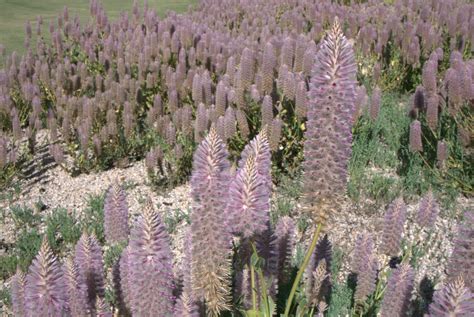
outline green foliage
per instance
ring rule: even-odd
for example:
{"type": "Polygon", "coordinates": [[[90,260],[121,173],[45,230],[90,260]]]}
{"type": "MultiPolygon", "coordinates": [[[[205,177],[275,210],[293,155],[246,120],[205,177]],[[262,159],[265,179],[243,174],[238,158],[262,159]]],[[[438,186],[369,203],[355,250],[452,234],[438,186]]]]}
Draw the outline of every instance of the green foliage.
{"type": "MultiPolygon", "coordinates": [[[[445,111],[441,117],[439,130],[435,132],[428,128],[425,116],[419,118],[422,123],[424,148],[421,154],[411,152],[409,148],[409,130],[410,120],[407,115],[408,102],[407,98],[392,94],[383,95],[379,116],[375,121],[371,120],[367,112],[363,113],[354,126],[353,131],[353,139],[352,156],[349,166],[350,177],[348,187],[349,196],[356,201],[363,197],[367,197],[375,201],[376,205],[384,205],[391,201],[402,193],[409,198],[424,194],[429,188],[441,193],[441,203],[446,207],[452,205],[459,192],[472,193],[474,169],[473,158],[466,155],[464,150],[459,140],[456,122],[445,111]],[[439,169],[436,165],[436,148],[437,140],[445,140],[448,144],[450,156],[448,160],[446,169],[439,169]]],[[[469,120],[468,115],[463,112],[464,120],[469,120]]]]}
{"type": "Polygon", "coordinates": [[[296,200],[300,197],[301,193],[301,179],[300,175],[296,175],[292,176],[282,174],[280,175],[279,184],[275,192],[270,213],[271,217],[271,222],[275,225],[278,219],[284,216],[290,216],[292,212],[296,207],[296,200]]]}
{"type": "Polygon", "coordinates": [[[105,243],[104,227],[103,223],[104,221],[104,203],[105,195],[90,195],[87,202],[87,206],[84,211],[83,217],[81,221],[82,227],[88,234],[94,234],[100,243],[103,244],[105,243]]]}
{"type": "Polygon", "coordinates": [[[372,176],[372,181],[366,189],[370,197],[374,198],[378,202],[382,202],[386,203],[394,200],[401,192],[401,190],[396,178],[389,176],[382,175],[375,173],[372,176]]]}
{"type": "Polygon", "coordinates": [[[286,197],[278,196],[275,200],[273,205],[272,206],[272,211],[271,215],[272,223],[277,223],[278,219],[284,216],[289,216],[294,207],[294,202],[290,200],[286,197]]]}
{"type": "Polygon", "coordinates": [[[342,263],[344,256],[343,250],[336,246],[334,246],[332,250],[331,261],[331,266],[330,268],[331,272],[331,276],[333,280],[337,280],[338,276],[339,273],[342,267],[342,263]]]}
{"type": "Polygon", "coordinates": [[[0,189],[3,189],[0,193],[0,202],[8,201],[10,205],[20,194],[21,192],[21,187],[19,182],[10,182],[6,188],[2,188],[0,185],[0,189]]]}
{"type": "Polygon", "coordinates": [[[123,250],[127,245],[127,244],[123,242],[107,247],[104,253],[104,264],[106,269],[108,269],[112,268],[115,263],[120,259],[121,254],[123,250]]]}
{"type": "Polygon", "coordinates": [[[11,306],[11,295],[9,289],[3,286],[0,290],[0,315],[5,316],[6,316],[6,311],[3,309],[8,306],[8,307],[11,306]]]}
{"type": "Polygon", "coordinates": [[[18,262],[16,257],[11,255],[3,255],[1,256],[0,257],[0,280],[5,280],[7,279],[15,273],[17,265],[17,261],[18,262]]]}
{"type": "Polygon", "coordinates": [[[442,112],[436,129],[432,130],[428,125],[425,114],[423,112],[418,116],[422,126],[422,132],[423,152],[419,153],[412,153],[408,146],[409,131],[408,130],[402,135],[403,145],[399,150],[399,156],[401,163],[399,170],[399,174],[405,178],[403,185],[408,192],[419,195],[424,193],[430,188],[444,193],[445,205],[453,202],[456,195],[460,192],[467,194],[472,194],[474,187],[474,157],[468,153],[463,145],[459,135],[460,128],[468,129],[474,124],[474,119],[468,105],[464,105],[453,117],[447,110],[442,112]],[[449,156],[443,167],[437,167],[437,141],[444,140],[448,147],[449,156]]]}
{"type": "Polygon", "coordinates": [[[2,168],[0,168],[0,190],[6,190],[11,185],[13,181],[15,176],[17,175],[19,171],[16,165],[17,164],[8,163],[7,165],[2,168]]]}
{"type": "Polygon", "coordinates": [[[64,254],[67,249],[75,245],[75,244],[79,239],[81,235],[81,228],[74,215],[69,214],[67,210],[62,208],[60,208],[53,211],[52,214],[47,217],[45,222],[46,226],[46,235],[48,239],[49,244],[56,254],[64,254]]]}
{"type": "Polygon", "coordinates": [[[148,175],[152,186],[159,188],[161,187],[170,188],[185,181],[191,172],[192,166],[192,159],[195,148],[195,142],[180,132],[177,133],[176,140],[176,144],[181,147],[182,151],[181,157],[177,157],[175,151],[174,152],[175,147],[167,143],[166,140],[154,131],[148,131],[146,137],[148,145],[149,143],[149,148],[158,147],[163,151],[163,158],[158,160],[158,166],[153,170],[147,170],[148,175]]]}
{"type": "Polygon", "coordinates": [[[398,156],[398,152],[402,144],[402,136],[406,133],[409,123],[404,106],[405,99],[395,95],[387,94],[382,97],[380,112],[378,118],[372,122],[366,110],[356,123],[353,129],[353,137],[352,156],[349,165],[350,180],[348,186],[348,192],[351,198],[357,200],[366,195],[380,204],[385,204],[389,202],[401,192],[401,185],[396,172],[400,164],[398,156]]]}
{"type": "Polygon", "coordinates": [[[176,209],[172,212],[166,212],[163,217],[163,221],[169,234],[176,232],[176,227],[184,221],[189,225],[190,223],[190,217],[189,217],[191,210],[187,210],[186,212],[180,209],[176,209]]]}
{"type": "Polygon", "coordinates": [[[252,308],[249,310],[240,312],[245,316],[254,317],[275,316],[277,307],[269,294],[269,281],[264,277],[263,272],[265,260],[259,256],[254,244],[252,243],[253,252],[248,265],[250,268],[250,273],[252,296],[252,308]],[[257,289],[257,283],[258,285],[258,292],[257,289]]]}
{"type": "Polygon", "coordinates": [[[353,294],[353,290],[346,285],[347,284],[334,283],[332,289],[330,301],[328,309],[326,315],[327,317],[331,317],[348,316],[351,310],[352,298],[353,294]]]}
{"type": "Polygon", "coordinates": [[[358,66],[358,81],[366,86],[371,87],[377,85],[384,91],[405,94],[412,91],[412,89],[421,83],[421,75],[422,67],[425,61],[424,57],[420,55],[420,61],[414,66],[407,62],[402,53],[399,46],[395,44],[391,36],[380,55],[373,53],[368,54],[360,51],[356,51],[356,59],[358,66]],[[380,68],[379,78],[374,78],[374,70],[376,63],[380,68]]]}
{"type": "Polygon", "coordinates": [[[23,229],[19,234],[13,250],[13,255],[16,256],[18,265],[23,272],[27,272],[29,266],[39,250],[41,243],[41,236],[37,229],[23,229]]]}
{"type": "Polygon", "coordinates": [[[40,223],[41,219],[40,215],[34,213],[34,211],[26,206],[15,205],[10,207],[10,215],[15,224],[16,229],[27,228],[31,228],[36,226],[40,223]]]}

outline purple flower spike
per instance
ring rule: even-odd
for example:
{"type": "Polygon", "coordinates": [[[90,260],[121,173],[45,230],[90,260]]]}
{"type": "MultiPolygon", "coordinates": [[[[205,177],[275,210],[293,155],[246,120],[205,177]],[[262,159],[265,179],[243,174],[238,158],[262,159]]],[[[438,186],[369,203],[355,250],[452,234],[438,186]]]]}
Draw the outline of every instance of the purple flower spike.
{"type": "Polygon", "coordinates": [[[193,210],[191,216],[192,253],[191,278],[195,299],[204,301],[207,307],[207,313],[212,316],[218,316],[221,312],[229,309],[230,289],[230,261],[231,239],[227,223],[227,216],[225,212],[230,177],[229,172],[230,165],[227,158],[228,154],[224,144],[218,136],[215,130],[211,129],[208,135],[198,147],[194,154],[193,165],[193,172],[191,178],[191,185],[193,201],[193,210]]]}
{"type": "Polygon", "coordinates": [[[128,285],[130,289],[131,310],[134,315],[141,316],[172,316],[174,300],[173,295],[173,287],[172,256],[170,245],[169,237],[165,227],[162,223],[158,212],[154,209],[151,200],[146,203],[143,213],[132,230],[130,240],[130,247],[128,257],[129,268],[128,285]]]}
{"type": "Polygon", "coordinates": [[[410,300],[412,289],[413,291],[414,275],[414,271],[408,264],[402,264],[401,266],[393,271],[387,283],[387,288],[382,302],[381,311],[381,317],[385,317],[402,316],[407,310],[407,306],[410,300]]]}
{"type": "Polygon", "coordinates": [[[229,193],[229,199],[228,212],[232,214],[233,227],[234,232],[241,233],[244,238],[249,238],[264,231],[269,219],[268,215],[270,207],[270,203],[266,183],[259,177],[257,167],[255,156],[251,155],[246,160],[245,164],[238,171],[235,179],[230,186],[229,193]]]}
{"type": "Polygon", "coordinates": [[[79,271],[80,278],[84,280],[87,286],[87,292],[90,309],[95,309],[95,301],[97,296],[103,297],[105,293],[105,289],[102,252],[101,248],[97,239],[93,236],[83,233],[76,245],[75,250],[75,262],[79,271]]]}
{"type": "Polygon", "coordinates": [[[104,231],[107,242],[111,244],[127,240],[129,235],[128,214],[128,206],[126,198],[126,193],[116,180],[109,188],[106,195],[104,205],[104,231]]]}
{"type": "Polygon", "coordinates": [[[76,263],[70,258],[66,260],[63,266],[63,271],[65,282],[69,306],[69,310],[72,316],[87,316],[88,313],[90,313],[87,290],[87,286],[81,275],[79,274],[79,270],[76,263]]]}
{"type": "Polygon", "coordinates": [[[385,214],[382,241],[382,252],[390,256],[396,256],[400,250],[400,245],[402,237],[405,222],[406,218],[406,206],[402,198],[399,198],[392,202],[389,206],[385,214]]]}
{"type": "Polygon", "coordinates": [[[415,120],[411,123],[410,127],[409,136],[409,146],[411,151],[414,152],[421,152],[423,151],[422,138],[421,125],[420,121],[416,120],[415,120]]]}
{"type": "Polygon", "coordinates": [[[459,276],[462,276],[467,287],[472,291],[474,290],[474,267],[471,260],[474,258],[474,211],[465,211],[463,222],[459,226],[457,235],[454,242],[454,249],[448,265],[448,276],[452,281],[459,276]]]}
{"type": "Polygon", "coordinates": [[[284,216],[278,220],[275,230],[276,242],[278,261],[278,267],[277,271],[279,275],[278,280],[279,283],[287,283],[291,267],[291,263],[292,253],[295,246],[296,241],[296,227],[293,219],[287,216],[284,216]]]}
{"type": "Polygon", "coordinates": [[[466,286],[462,277],[458,277],[452,282],[447,284],[442,288],[434,293],[432,304],[429,307],[429,317],[459,316],[468,316],[474,312],[474,293],[466,286]]]}
{"type": "Polygon", "coordinates": [[[353,261],[352,269],[357,275],[357,285],[355,295],[355,300],[359,302],[364,302],[369,295],[375,290],[378,266],[377,257],[374,251],[374,244],[372,236],[368,234],[363,234],[358,236],[356,243],[352,261],[353,261]]]}
{"type": "Polygon", "coordinates": [[[373,121],[375,121],[378,117],[380,111],[381,103],[381,91],[379,87],[375,87],[375,88],[372,93],[370,104],[370,116],[373,121]]]}
{"type": "Polygon", "coordinates": [[[26,275],[18,269],[16,273],[12,278],[11,283],[11,292],[12,306],[13,312],[15,316],[26,316],[25,287],[26,289],[26,275]]]}
{"type": "Polygon", "coordinates": [[[439,206],[434,195],[430,189],[422,199],[420,203],[417,219],[417,223],[422,227],[433,227],[439,212],[439,206]]]}
{"type": "Polygon", "coordinates": [[[348,163],[351,153],[352,134],[351,130],[355,109],[356,67],[353,49],[351,44],[343,34],[338,19],[323,41],[315,58],[311,78],[305,137],[304,152],[304,194],[308,210],[315,222],[325,223],[329,213],[334,207],[338,197],[344,193],[346,188],[348,163]]]}
{"type": "Polygon", "coordinates": [[[67,303],[63,273],[58,261],[49,246],[45,236],[38,254],[31,264],[26,280],[25,297],[27,316],[60,316],[66,312],[68,304],[67,303]]]}
{"type": "Polygon", "coordinates": [[[182,292],[176,303],[175,308],[175,316],[192,317],[199,317],[198,307],[193,297],[192,285],[191,276],[192,252],[192,248],[191,233],[189,229],[185,231],[184,246],[184,255],[181,272],[182,276],[182,284],[183,282],[182,292]]]}

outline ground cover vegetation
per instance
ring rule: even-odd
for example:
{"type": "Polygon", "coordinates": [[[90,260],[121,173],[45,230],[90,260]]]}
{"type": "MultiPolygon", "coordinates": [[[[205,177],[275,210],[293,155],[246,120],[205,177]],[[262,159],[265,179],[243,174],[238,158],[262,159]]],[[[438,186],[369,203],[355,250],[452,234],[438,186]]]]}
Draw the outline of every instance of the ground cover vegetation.
{"type": "Polygon", "coordinates": [[[131,222],[124,185],[118,181],[101,196],[90,196],[87,210],[79,217],[61,208],[42,218],[40,201],[34,207],[14,205],[1,213],[18,227],[18,240],[0,258],[0,275],[9,281],[9,291],[2,294],[16,316],[131,316],[378,316],[468,316],[474,312],[473,277],[473,210],[458,213],[455,202],[460,197],[472,199],[473,183],[472,139],[474,87],[474,5],[464,1],[233,1],[202,1],[185,14],[169,13],[161,19],[151,4],[135,5],[112,21],[98,1],[90,1],[90,18],[85,25],[66,8],[48,25],[40,18],[26,23],[25,54],[12,53],[3,56],[0,78],[0,186],[6,193],[18,191],[14,185],[22,179],[22,168],[37,154],[37,135],[46,132],[50,159],[72,175],[92,173],[144,160],[150,182],[155,188],[172,187],[189,180],[191,211],[179,217],[187,223],[181,268],[175,267],[169,238],[177,222],[160,214],[149,200],[140,216],[131,222]],[[443,282],[425,293],[414,277],[426,244],[420,234],[432,235],[438,218],[448,216],[459,223],[443,282]],[[345,254],[330,242],[332,216],[349,204],[357,204],[363,199],[386,209],[378,237],[359,228],[351,254],[345,254]],[[414,223],[420,238],[409,245],[405,239],[408,203],[417,205],[414,223]],[[350,256],[350,276],[344,281],[338,279],[343,256],[350,256]],[[301,208],[298,220],[289,216],[294,208],[301,208]],[[286,192],[272,200],[272,192],[286,192]]]}

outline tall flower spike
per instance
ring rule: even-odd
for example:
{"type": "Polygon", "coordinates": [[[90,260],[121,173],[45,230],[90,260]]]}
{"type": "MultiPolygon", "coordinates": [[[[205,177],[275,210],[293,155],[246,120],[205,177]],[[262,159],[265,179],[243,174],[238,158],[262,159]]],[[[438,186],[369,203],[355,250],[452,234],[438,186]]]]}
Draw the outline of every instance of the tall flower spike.
{"type": "Polygon", "coordinates": [[[242,86],[242,88],[247,89],[252,84],[254,77],[254,60],[252,51],[248,48],[244,48],[244,49],[241,56],[240,67],[240,78],[242,86]]]}
{"type": "Polygon", "coordinates": [[[359,86],[356,88],[355,107],[355,111],[353,117],[353,122],[356,122],[360,115],[366,110],[368,98],[365,86],[359,86]]]}
{"type": "Polygon", "coordinates": [[[295,112],[298,118],[298,119],[302,120],[306,116],[307,108],[307,92],[306,85],[305,81],[300,81],[297,85],[296,89],[295,98],[295,112]]]}
{"type": "Polygon", "coordinates": [[[323,282],[328,276],[327,269],[327,264],[325,259],[322,259],[318,264],[315,271],[312,272],[312,278],[313,282],[312,287],[307,293],[308,295],[308,299],[309,305],[313,307],[317,305],[317,304],[321,298],[320,294],[323,282]]]}
{"type": "Polygon", "coordinates": [[[459,276],[462,276],[467,287],[472,291],[474,291],[474,267],[471,260],[474,258],[474,211],[465,211],[463,222],[459,225],[457,235],[455,239],[453,252],[448,265],[448,276],[450,279],[454,279],[459,276]]]}
{"type": "Polygon", "coordinates": [[[270,147],[272,151],[277,151],[281,140],[282,131],[283,125],[283,121],[279,118],[277,117],[273,119],[271,127],[270,138],[270,147]]]}
{"type": "Polygon", "coordinates": [[[270,198],[264,181],[258,174],[256,158],[253,154],[247,157],[244,166],[239,169],[235,178],[232,182],[229,189],[228,205],[227,207],[232,219],[232,227],[234,232],[241,233],[244,238],[248,238],[261,233],[266,229],[267,222],[269,221],[270,198]]]}
{"type": "Polygon", "coordinates": [[[89,311],[88,303],[87,286],[85,282],[79,274],[78,267],[70,257],[63,265],[63,269],[66,288],[66,293],[68,298],[69,310],[71,316],[76,317],[83,317],[87,316],[90,312],[89,311]]]}
{"type": "Polygon", "coordinates": [[[295,43],[294,40],[290,37],[286,37],[283,43],[280,56],[281,62],[280,60],[281,65],[286,65],[290,68],[294,67],[293,66],[294,50],[295,43]]]}
{"type": "Polygon", "coordinates": [[[182,291],[180,297],[179,297],[175,306],[175,316],[190,317],[199,317],[198,307],[192,295],[193,295],[191,277],[192,249],[191,233],[188,227],[184,235],[184,258],[183,258],[181,271],[182,277],[182,291]]]}
{"type": "MultiPolygon", "coordinates": [[[[122,253],[118,259],[113,262],[111,269],[111,285],[113,289],[115,297],[116,307],[118,310],[120,316],[125,315],[130,315],[128,307],[125,300],[125,294],[123,293],[121,271],[120,264],[123,254],[123,249],[122,253]]],[[[125,283],[128,283],[128,275],[126,279],[125,283]]]]}
{"type": "Polygon", "coordinates": [[[438,124],[439,96],[435,93],[428,95],[427,101],[426,118],[428,125],[431,129],[435,130],[438,124]]]}
{"type": "Polygon", "coordinates": [[[67,309],[67,299],[65,295],[63,274],[57,259],[48,245],[47,238],[44,237],[38,254],[30,266],[26,280],[25,299],[27,312],[25,316],[61,316],[67,309]]]}
{"type": "Polygon", "coordinates": [[[278,278],[278,282],[281,284],[279,285],[287,283],[290,275],[292,253],[295,245],[295,239],[296,231],[295,224],[292,218],[285,216],[278,220],[275,230],[277,254],[278,256],[278,267],[277,271],[279,275],[278,278]]]}
{"type": "Polygon", "coordinates": [[[326,234],[324,237],[319,240],[315,250],[311,256],[309,264],[305,272],[305,287],[307,298],[311,300],[313,307],[328,294],[329,296],[331,283],[330,278],[330,271],[332,260],[332,246],[326,234]]]}
{"type": "Polygon", "coordinates": [[[357,302],[364,302],[367,297],[375,290],[378,266],[377,259],[374,249],[374,243],[371,235],[367,234],[362,234],[357,237],[354,251],[352,269],[357,275],[357,285],[354,297],[357,302]]]}
{"type": "MultiPolygon", "coordinates": [[[[259,257],[263,259],[262,272],[267,285],[268,293],[274,300],[276,295],[277,289],[277,280],[278,256],[276,246],[276,237],[273,230],[270,225],[270,222],[267,222],[267,226],[266,230],[257,236],[255,241],[256,243],[256,247],[259,257]]],[[[256,282],[260,283],[260,279],[258,277],[256,282]]]]}
{"type": "Polygon", "coordinates": [[[173,285],[172,256],[169,237],[157,211],[153,207],[151,199],[145,205],[143,213],[132,230],[130,240],[130,249],[128,257],[129,265],[129,283],[131,294],[131,308],[133,314],[139,316],[172,316],[174,300],[173,295],[173,285]]]}
{"type": "Polygon", "coordinates": [[[400,245],[402,237],[405,222],[406,218],[406,206],[402,198],[399,198],[392,202],[389,206],[385,214],[383,230],[382,243],[381,247],[384,254],[391,256],[397,255],[400,250],[400,245]]]}
{"type": "Polygon", "coordinates": [[[274,75],[274,71],[276,64],[276,55],[275,50],[272,44],[269,41],[265,46],[263,54],[262,69],[262,89],[264,94],[269,94],[272,92],[273,88],[274,75]]]}
{"type": "Polygon", "coordinates": [[[204,98],[203,94],[203,90],[202,86],[201,77],[197,72],[194,76],[192,83],[192,98],[194,101],[196,106],[203,102],[203,98],[204,98]]]}
{"type": "Polygon", "coordinates": [[[264,129],[251,141],[247,144],[242,152],[240,161],[239,162],[239,168],[243,168],[249,156],[255,156],[258,175],[265,182],[268,192],[266,195],[270,198],[270,193],[272,188],[271,167],[271,156],[270,147],[265,129],[264,129]]]}
{"type": "Polygon", "coordinates": [[[422,140],[421,136],[422,134],[420,121],[416,120],[415,120],[411,123],[410,127],[409,136],[409,146],[411,151],[414,152],[422,152],[423,150],[422,140]]]}
{"type": "Polygon", "coordinates": [[[381,91],[379,87],[378,86],[373,90],[370,103],[370,116],[373,121],[375,121],[378,117],[380,111],[381,103],[381,91]]]}
{"type": "Polygon", "coordinates": [[[283,80],[283,92],[285,96],[288,100],[294,100],[296,87],[295,78],[294,74],[292,72],[288,72],[283,80]]]}
{"type": "Polygon", "coordinates": [[[268,95],[264,96],[263,101],[261,107],[261,113],[262,127],[266,127],[264,126],[270,127],[273,119],[273,107],[272,100],[271,96],[268,95]]]}
{"type": "Polygon", "coordinates": [[[422,227],[429,227],[431,228],[434,224],[438,215],[439,211],[439,206],[433,193],[430,189],[420,202],[417,218],[417,223],[422,227]]]}
{"type": "Polygon", "coordinates": [[[197,300],[203,300],[207,307],[207,313],[211,316],[218,316],[221,312],[230,308],[228,303],[230,298],[230,243],[231,239],[227,223],[227,216],[224,212],[227,200],[227,195],[229,180],[229,171],[230,165],[227,158],[228,154],[224,144],[219,138],[215,130],[211,129],[208,135],[198,147],[193,157],[193,170],[191,178],[191,184],[193,203],[193,210],[191,216],[192,253],[191,277],[194,295],[197,300]]]}
{"type": "Polygon", "coordinates": [[[128,214],[128,206],[126,198],[126,193],[116,180],[109,188],[106,195],[104,205],[104,231],[107,242],[111,244],[127,240],[129,235],[128,214]]]}
{"type": "Polygon", "coordinates": [[[464,281],[461,277],[457,277],[453,282],[449,283],[439,290],[434,293],[433,300],[429,307],[429,315],[427,316],[433,317],[456,316],[468,316],[474,312],[474,293],[465,285],[464,281]]]}
{"type": "Polygon", "coordinates": [[[225,114],[225,110],[227,105],[227,92],[225,84],[223,81],[219,81],[216,88],[215,98],[215,102],[217,114],[218,116],[222,116],[225,114]]]}
{"type": "Polygon", "coordinates": [[[352,46],[343,34],[337,19],[322,43],[320,49],[315,58],[309,93],[310,99],[307,115],[308,120],[306,125],[303,168],[304,172],[304,190],[305,204],[313,218],[315,222],[325,223],[331,210],[336,207],[338,199],[345,191],[347,180],[347,167],[351,152],[352,135],[351,131],[355,107],[356,67],[352,46]]]}
{"type": "Polygon", "coordinates": [[[437,142],[437,162],[438,168],[443,168],[445,164],[445,162],[448,156],[448,150],[446,142],[445,142],[441,140],[437,142]]]}
{"type": "Polygon", "coordinates": [[[95,309],[95,304],[96,296],[104,297],[105,291],[102,252],[99,243],[95,237],[84,232],[75,247],[75,262],[78,268],[80,276],[85,282],[87,286],[87,290],[89,305],[91,309],[95,309]]]}
{"type": "Polygon", "coordinates": [[[24,317],[26,314],[25,290],[26,286],[26,275],[18,269],[16,273],[12,278],[11,283],[11,290],[12,308],[14,316],[24,317]]]}
{"type": "Polygon", "coordinates": [[[228,107],[225,114],[224,119],[224,129],[225,135],[227,140],[231,138],[235,135],[236,131],[236,121],[235,114],[233,109],[234,108],[228,107]]]}
{"type": "Polygon", "coordinates": [[[413,97],[413,107],[417,109],[419,111],[424,111],[426,107],[425,94],[425,90],[423,86],[418,86],[413,97]]]}
{"type": "Polygon", "coordinates": [[[130,246],[127,246],[122,252],[119,263],[120,279],[120,289],[121,299],[124,303],[127,309],[130,310],[131,308],[131,297],[130,274],[130,266],[129,262],[130,246]]]}
{"type": "Polygon", "coordinates": [[[250,132],[249,126],[248,124],[246,115],[244,111],[240,109],[237,109],[236,113],[236,117],[239,128],[240,131],[244,138],[247,139],[250,132]]]}
{"type": "Polygon", "coordinates": [[[402,264],[401,266],[393,271],[387,283],[387,288],[382,302],[381,311],[381,317],[403,316],[403,313],[407,311],[407,308],[413,287],[414,279],[414,273],[412,268],[407,264],[402,264]]]}
{"type": "Polygon", "coordinates": [[[428,91],[431,93],[436,93],[437,87],[437,81],[436,77],[437,71],[437,62],[430,60],[425,63],[425,64],[422,71],[422,81],[423,85],[426,89],[428,91]]]}

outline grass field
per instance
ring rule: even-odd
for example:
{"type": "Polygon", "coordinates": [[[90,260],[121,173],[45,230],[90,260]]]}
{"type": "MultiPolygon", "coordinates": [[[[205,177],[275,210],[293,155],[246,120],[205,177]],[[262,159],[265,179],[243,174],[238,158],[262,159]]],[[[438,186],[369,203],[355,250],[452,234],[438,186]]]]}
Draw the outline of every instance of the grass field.
{"type": "MultiPolygon", "coordinates": [[[[33,34],[35,31],[35,23],[37,15],[41,15],[45,21],[43,25],[43,33],[48,34],[49,20],[57,17],[58,12],[62,12],[64,6],[68,6],[70,16],[73,17],[78,14],[83,22],[87,21],[89,14],[89,0],[4,0],[0,0],[0,44],[4,44],[7,54],[16,51],[20,53],[24,52],[25,22],[29,19],[32,24],[33,34]]],[[[172,10],[178,12],[186,11],[189,5],[197,2],[197,0],[148,0],[149,6],[156,9],[159,15],[163,16],[167,10],[172,10]]],[[[131,11],[133,0],[102,0],[101,2],[105,8],[110,18],[115,19],[123,11],[131,11]]],[[[141,5],[144,2],[140,1],[141,5]]]]}

